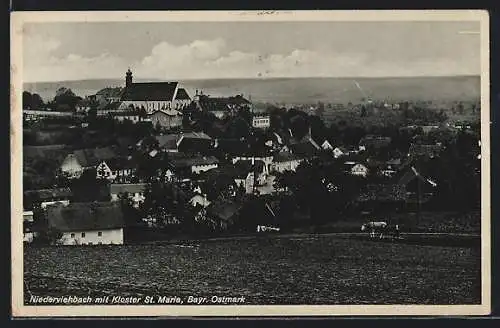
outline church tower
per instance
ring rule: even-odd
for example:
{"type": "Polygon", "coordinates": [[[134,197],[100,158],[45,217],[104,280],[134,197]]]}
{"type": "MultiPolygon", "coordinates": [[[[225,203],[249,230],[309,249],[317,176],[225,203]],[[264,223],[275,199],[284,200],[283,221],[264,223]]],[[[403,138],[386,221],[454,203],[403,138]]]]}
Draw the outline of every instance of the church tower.
{"type": "Polygon", "coordinates": [[[132,73],[130,69],[130,67],[126,73],[126,77],[125,82],[126,80],[125,86],[127,87],[131,86],[133,82],[132,83],[133,79],[132,73]]]}

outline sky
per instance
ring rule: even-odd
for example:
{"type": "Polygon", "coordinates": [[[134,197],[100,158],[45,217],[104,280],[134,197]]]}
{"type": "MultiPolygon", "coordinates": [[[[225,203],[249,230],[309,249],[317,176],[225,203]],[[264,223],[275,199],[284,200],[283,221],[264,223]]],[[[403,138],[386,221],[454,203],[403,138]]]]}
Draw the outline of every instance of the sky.
{"type": "Polygon", "coordinates": [[[121,79],[129,66],[136,78],[145,79],[183,80],[190,79],[280,77],[376,77],[480,75],[480,45],[479,22],[408,22],[113,22],[105,23],[95,22],[33,23],[25,24],[23,38],[23,82],[36,82],[93,79],[121,79]]]}

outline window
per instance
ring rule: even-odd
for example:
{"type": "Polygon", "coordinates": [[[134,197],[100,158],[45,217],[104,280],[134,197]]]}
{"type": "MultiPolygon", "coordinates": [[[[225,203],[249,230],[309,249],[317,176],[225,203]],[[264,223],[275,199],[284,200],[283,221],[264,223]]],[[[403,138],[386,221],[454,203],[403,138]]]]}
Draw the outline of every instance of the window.
{"type": "Polygon", "coordinates": [[[82,238],[85,238],[85,232],[82,232],[81,235],[82,238]]]}
{"type": "Polygon", "coordinates": [[[98,233],[99,238],[100,237],[102,236],[102,232],[100,230],[98,233]]]}
{"type": "Polygon", "coordinates": [[[73,233],[72,232],[70,236],[72,237],[70,238],[75,238],[75,234],[73,233]]]}

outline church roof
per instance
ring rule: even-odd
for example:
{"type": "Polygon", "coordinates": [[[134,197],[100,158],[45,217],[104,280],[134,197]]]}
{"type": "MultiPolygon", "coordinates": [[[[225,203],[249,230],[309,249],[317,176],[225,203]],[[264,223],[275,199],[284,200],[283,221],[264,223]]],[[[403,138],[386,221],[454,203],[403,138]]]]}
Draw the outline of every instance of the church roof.
{"type": "Polygon", "coordinates": [[[121,99],[123,101],[172,101],[174,98],[175,91],[179,82],[148,82],[146,83],[134,83],[124,89],[121,99]]]}

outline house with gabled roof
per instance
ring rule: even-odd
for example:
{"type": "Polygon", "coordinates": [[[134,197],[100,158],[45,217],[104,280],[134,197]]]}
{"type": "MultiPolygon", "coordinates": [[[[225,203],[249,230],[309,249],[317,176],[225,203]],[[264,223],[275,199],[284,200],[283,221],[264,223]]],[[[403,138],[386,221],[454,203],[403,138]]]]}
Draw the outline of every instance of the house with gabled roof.
{"type": "Polygon", "coordinates": [[[332,144],[326,139],[325,139],[321,145],[321,147],[323,150],[332,151],[334,150],[334,148],[332,144]]]}
{"type": "Polygon", "coordinates": [[[273,155],[273,160],[271,166],[271,172],[295,171],[296,169],[304,159],[297,156],[291,153],[287,152],[280,152],[273,155]]]}
{"type": "Polygon", "coordinates": [[[70,188],[56,188],[52,189],[27,190],[23,192],[23,208],[26,209],[32,210],[34,205],[36,204],[41,206],[41,208],[46,208],[47,206],[60,203],[64,205],[68,205],[72,198],[73,194],[70,188]]]}
{"type": "Polygon", "coordinates": [[[344,147],[335,147],[332,152],[334,157],[334,158],[338,158],[349,154],[349,151],[344,147]]]}
{"type": "Polygon", "coordinates": [[[182,120],[183,115],[181,111],[173,109],[159,109],[161,110],[156,110],[149,114],[148,117],[154,127],[159,127],[163,129],[169,129],[176,128],[182,126],[182,120]]]}
{"type": "Polygon", "coordinates": [[[125,223],[123,213],[119,204],[115,203],[103,203],[95,202],[93,203],[74,203],[67,206],[51,206],[47,208],[46,216],[47,218],[47,227],[38,227],[38,229],[55,229],[63,233],[59,243],[63,245],[93,245],[124,244],[124,236],[123,231],[125,227],[125,223]]]}
{"type": "Polygon", "coordinates": [[[308,138],[310,139],[303,140],[297,143],[290,145],[290,149],[293,154],[299,157],[304,158],[313,158],[318,156],[321,152],[321,148],[312,138],[308,138]]]}
{"type": "Polygon", "coordinates": [[[196,153],[205,154],[213,147],[213,141],[211,137],[206,134],[202,132],[184,132],[179,134],[179,138],[177,141],[177,147],[180,152],[196,154],[196,153]]]}
{"type": "Polygon", "coordinates": [[[215,231],[224,231],[230,228],[237,220],[240,212],[243,206],[241,203],[225,199],[218,199],[210,204],[207,208],[202,208],[199,212],[195,217],[195,221],[199,223],[203,223],[215,231]]]}
{"type": "Polygon", "coordinates": [[[60,166],[60,170],[70,178],[77,178],[86,170],[92,168],[96,168],[99,164],[103,162],[111,159],[117,157],[115,149],[108,147],[102,147],[104,148],[86,149],[81,149],[75,150],[67,155],[60,166]]]}
{"type": "Polygon", "coordinates": [[[127,157],[121,156],[103,160],[96,168],[96,178],[101,179],[106,179],[112,181],[123,182],[127,181],[134,176],[136,171],[137,165],[136,161],[130,156],[127,157]]]}
{"type": "Polygon", "coordinates": [[[196,94],[195,101],[200,109],[211,113],[220,119],[225,117],[232,116],[236,115],[240,110],[245,109],[252,109],[252,103],[241,95],[239,95],[228,97],[211,97],[207,95],[200,94],[196,94]]]}

